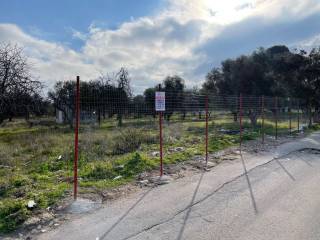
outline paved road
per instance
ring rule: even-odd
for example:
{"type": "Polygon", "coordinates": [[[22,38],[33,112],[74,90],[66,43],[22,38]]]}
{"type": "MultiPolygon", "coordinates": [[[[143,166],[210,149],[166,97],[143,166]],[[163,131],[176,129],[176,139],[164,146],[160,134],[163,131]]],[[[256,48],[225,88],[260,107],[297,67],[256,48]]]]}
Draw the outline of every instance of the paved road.
{"type": "Polygon", "coordinates": [[[166,185],[134,194],[129,198],[113,202],[90,214],[82,215],[54,230],[39,236],[40,240],[58,240],[62,239],[75,240],[105,239],[116,240],[128,239],[132,240],[143,239],[155,240],[160,239],[176,240],[185,239],[195,240],[200,239],[241,239],[245,240],[282,239],[299,240],[320,239],[320,155],[315,151],[296,151],[305,148],[320,148],[320,134],[316,133],[307,138],[282,145],[270,152],[253,156],[244,153],[243,158],[230,162],[225,162],[215,167],[212,171],[181,179],[166,185]]]}

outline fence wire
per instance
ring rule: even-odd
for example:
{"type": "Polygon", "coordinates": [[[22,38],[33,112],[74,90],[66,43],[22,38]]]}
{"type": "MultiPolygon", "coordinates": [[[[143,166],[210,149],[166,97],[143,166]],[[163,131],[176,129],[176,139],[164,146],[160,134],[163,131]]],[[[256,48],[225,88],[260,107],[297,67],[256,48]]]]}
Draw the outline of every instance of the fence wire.
{"type": "MultiPolygon", "coordinates": [[[[209,155],[226,147],[239,145],[240,117],[242,120],[243,140],[273,138],[297,134],[305,129],[312,120],[317,121],[314,113],[310,112],[304,101],[300,99],[260,96],[242,96],[242,109],[240,109],[240,96],[209,94],[201,94],[190,91],[166,91],[166,109],[163,113],[163,159],[165,164],[175,163],[195,158],[204,160],[207,146],[209,155]]],[[[0,183],[0,199],[9,199],[13,196],[23,200],[35,199],[37,203],[43,207],[47,207],[63,194],[70,193],[73,180],[75,109],[76,92],[71,89],[46,105],[46,112],[37,105],[30,105],[16,101],[10,108],[8,103],[1,102],[0,115],[11,116],[0,125],[0,172],[3,177],[0,183]],[[10,181],[20,184],[15,191],[6,187],[10,181]]],[[[80,113],[78,178],[81,193],[93,187],[97,189],[113,186],[149,171],[158,171],[160,154],[159,143],[159,113],[155,111],[155,96],[131,96],[124,91],[114,88],[105,90],[80,87],[80,113]]],[[[169,169],[165,167],[164,172],[168,173],[169,169]]]]}
{"type": "MultiPolygon", "coordinates": [[[[155,103],[154,96],[149,99],[142,96],[138,97],[130,97],[123,91],[119,91],[108,94],[102,94],[86,89],[81,89],[80,106],[80,151],[86,155],[88,161],[104,160],[135,152],[140,152],[150,157],[159,156],[159,114],[155,110],[155,103]]],[[[163,114],[163,137],[165,153],[185,155],[191,152],[202,154],[204,149],[206,114],[208,114],[209,148],[211,152],[220,148],[214,143],[218,135],[227,135],[236,143],[239,132],[240,116],[240,100],[239,96],[208,94],[201,94],[190,92],[165,91],[165,102],[166,108],[163,114]]],[[[242,119],[245,136],[249,139],[259,138],[263,135],[268,135],[273,137],[294,134],[306,127],[309,118],[306,106],[302,100],[298,99],[261,96],[242,96],[242,119]]]]}

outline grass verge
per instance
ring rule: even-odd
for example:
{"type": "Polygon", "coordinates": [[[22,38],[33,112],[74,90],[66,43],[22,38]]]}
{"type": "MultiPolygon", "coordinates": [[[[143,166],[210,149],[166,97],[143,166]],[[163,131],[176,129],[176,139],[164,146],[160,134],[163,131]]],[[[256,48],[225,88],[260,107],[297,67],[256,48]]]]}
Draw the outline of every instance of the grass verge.
{"type": "MultiPolygon", "coordinates": [[[[27,219],[41,210],[53,205],[60,199],[69,194],[72,187],[73,153],[73,132],[66,126],[37,126],[31,128],[22,122],[0,128],[0,232],[5,233],[12,231],[22,224],[27,219]],[[29,200],[36,201],[36,207],[31,210],[26,207],[29,200]]],[[[141,121],[137,124],[132,120],[124,123],[124,128],[117,128],[115,120],[109,120],[102,123],[102,127],[83,125],[80,130],[79,186],[80,193],[92,189],[104,189],[113,188],[125,184],[134,180],[139,173],[159,168],[158,145],[158,135],[157,124],[155,120],[141,121]]],[[[194,156],[204,154],[205,124],[204,120],[164,123],[164,164],[171,164],[188,160],[194,156]]],[[[209,152],[212,153],[239,144],[238,123],[225,119],[214,120],[209,123],[209,152]],[[231,135],[221,130],[229,130],[231,135]]],[[[254,128],[244,119],[244,130],[243,137],[244,141],[256,139],[261,135],[261,120],[254,128]]],[[[263,131],[272,136],[276,130],[273,122],[266,120],[263,131]]],[[[279,122],[278,134],[288,134],[288,122],[279,122]]],[[[309,131],[320,130],[319,124],[312,127],[309,131]]]]}

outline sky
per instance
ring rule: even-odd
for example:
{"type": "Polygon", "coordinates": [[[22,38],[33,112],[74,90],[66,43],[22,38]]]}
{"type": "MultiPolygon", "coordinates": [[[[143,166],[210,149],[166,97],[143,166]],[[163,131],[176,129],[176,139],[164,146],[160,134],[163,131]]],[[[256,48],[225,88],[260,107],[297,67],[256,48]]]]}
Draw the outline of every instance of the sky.
{"type": "Polygon", "coordinates": [[[227,58],[233,58],[242,54],[248,54],[260,47],[267,47],[284,44],[292,48],[301,48],[308,49],[320,45],[320,0],[154,0],[57,0],[53,1],[35,0],[1,0],[0,19],[0,44],[12,43],[22,47],[32,66],[33,75],[45,83],[47,89],[53,88],[55,82],[75,79],[78,74],[83,81],[88,81],[107,74],[112,75],[122,67],[126,67],[130,73],[131,83],[135,94],[142,93],[145,88],[154,86],[162,81],[167,75],[178,75],[184,78],[188,87],[201,86],[207,72],[213,67],[219,67],[221,62],[227,58]]]}

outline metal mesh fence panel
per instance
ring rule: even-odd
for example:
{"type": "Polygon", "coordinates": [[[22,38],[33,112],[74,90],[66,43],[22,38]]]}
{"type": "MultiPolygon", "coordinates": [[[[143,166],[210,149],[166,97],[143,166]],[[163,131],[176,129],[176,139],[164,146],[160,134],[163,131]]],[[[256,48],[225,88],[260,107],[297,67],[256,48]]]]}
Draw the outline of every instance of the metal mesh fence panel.
{"type": "MultiPolygon", "coordinates": [[[[78,179],[80,193],[84,194],[90,191],[99,191],[107,187],[114,187],[153,171],[158,172],[160,168],[160,131],[159,112],[155,111],[154,93],[150,96],[132,96],[123,89],[107,85],[99,86],[81,83],[79,99],[79,146],[75,149],[76,107],[76,98],[75,83],[71,82],[65,85],[64,91],[57,95],[55,101],[47,105],[47,112],[43,113],[38,104],[26,104],[22,102],[0,102],[0,113],[2,121],[0,129],[0,201],[8,203],[13,202],[22,208],[32,199],[41,209],[50,206],[63,195],[70,195],[74,179],[78,179]],[[74,169],[75,154],[78,149],[78,169],[74,169]],[[74,178],[74,170],[79,174],[74,178]]],[[[165,100],[166,108],[163,113],[162,128],[164,174],[168,173],[167,165],[193,159],[206,161],[206,156],[231,146],[239,146],[241,140],[264,139],[292,135],[304,130],[311,120],[310,111],[303,100],[299,99],[261,96],[239,96],[203,94],[189,90],[187,91],[165,91],[165,100]],[[242,130],[242,139],[240,139],[240,129],[242,130]],[[242,127],[240,128],[240,119],[242,120],[242,127]]]]}
{"type": "MultiPolygon", "coordinates": [[[[305,126],[307,113],[301,100],[276,97],[256,96],[238,96],[207,94],[201,94],[190,91],[165,91],[165,110],[162,114],[162,122],[163,158],[164,164],[175,163],[193,158],[205,159],[206,155],[230,146],[237,146],[241,141],[259,139],[263,142],[265,137],[277,138],[281,136],[294,134],[305,126]],[[240,138],[240,117],[242,126],[242,138],[240,138]]],[[[80,186],[86,187],[97,186],[110,183],[106,179],[110,180],[126,181],[135,175],[147,169],[159,169],[159,160],[161,153],[159,144],[160,138],[159,112],[156,112],[154,98],[148,100],[141,96],[137,98],[131,97],[123,90],[115,88],[104,91],[87,86],[81,88],[80,101],[79,165],[80,186]],[[127,169],[128,162],[133,164],[139,166],[132,169],[127,169]]]]}

